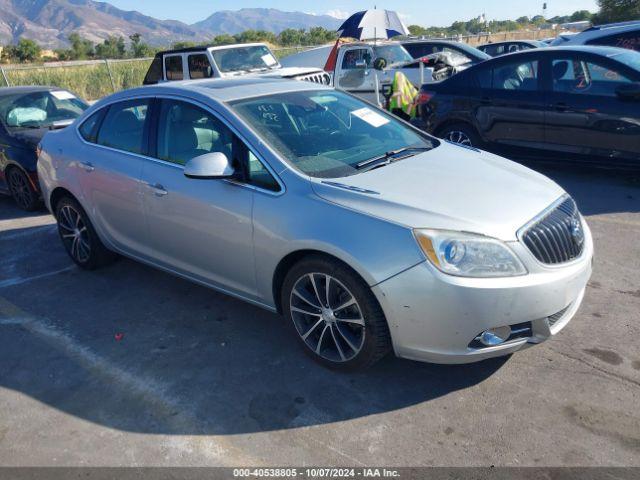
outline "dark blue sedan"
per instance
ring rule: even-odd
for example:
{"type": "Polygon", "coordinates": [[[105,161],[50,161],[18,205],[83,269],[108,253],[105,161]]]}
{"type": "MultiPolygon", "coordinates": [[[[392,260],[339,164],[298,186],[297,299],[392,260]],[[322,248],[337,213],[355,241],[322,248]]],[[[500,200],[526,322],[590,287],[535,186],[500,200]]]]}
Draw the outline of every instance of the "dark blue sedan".
{"type": "Polygon", "coordinates": [[[52,129],[63,128],[73,122],[89,106],[86,102],[67,90],[54,87],[29,86],[31,87],[18,87],[0,88],[0,193],[11,195],[19,207],[28,211],[36,209],[40,204],[40,191],[36,172],[37,146],[45,133],[52,129]]]}

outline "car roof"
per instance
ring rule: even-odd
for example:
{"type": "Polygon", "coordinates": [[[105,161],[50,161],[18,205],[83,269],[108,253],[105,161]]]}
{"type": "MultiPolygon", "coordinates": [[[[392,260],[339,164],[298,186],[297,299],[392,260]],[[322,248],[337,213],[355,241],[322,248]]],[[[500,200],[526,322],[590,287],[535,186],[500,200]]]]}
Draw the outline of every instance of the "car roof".
{"type": "Polygon", "coordinates": [[[524,50],[507,54],[499,57],[495,57],[489,61],[496,61],[518,55],[536,55],[541,53],[562,51],[567,52],[577,52],[590,53],[608,57],[615,56],[630,51],[628,50],[616,47],[587,45],[565,45],[567,46],[547,47],[541,47],[536,49],[524,50]]]}
{"type": "Polygon", "coordinates": [[[4,87],[0,88],[0,96],[8,95],[21,94],[19,93],[25,94],[58,90],[66,90],[63,88],[51,86],[17,86],[15,87],[4,87]]]}
{"type": "Polygon", "coordinates": [[[536,44],[540,44],[544,42],[538,40],[524,39],[515,39],[513,40],[504,41],[488,43],[484,44],[476,48],[491,46],[508,44],[519,43],[523,43],[535,45],[536,44]]]}
{"type": "Polygon", "coordinates": [[[117,93],[109,97],[110,101],[120,98],[125,99],[143,95],[154,94],[180,95],[186,92],[203,95],[219,102],[226,102],[265,95],[299,91],[322,90],[333,90],[333,88],[312,82],[278,78],[247,75],[237,77],[214,79],[176,81],[159,83],[159,84],[140,87],[117,93]]]}
{"type": "Polygon", "coordinates": [[[228,49],[239,47],[246,47],[263,46],[267,45],[263,43],[238,43],[239,44],[216,45],[218,46],[210,45],[204,45],[174,49],[166,50],[158,52],[155,56],[160,56],[168,54],[188,53],[195,52],[202,52],[211,49],[215,50],[228,49]]]}
{"type": "Polygon", "coordinates": [[[595,26],[578,33],[570,35],[560,35],[554,42],[554,44],[559,46],[564,44],[562,42],[577,44],[597,38],[604,37],[613,34],[631,32],[640,30],[640,21],[633,21],[629,22],[625,22],[595,26]]]}

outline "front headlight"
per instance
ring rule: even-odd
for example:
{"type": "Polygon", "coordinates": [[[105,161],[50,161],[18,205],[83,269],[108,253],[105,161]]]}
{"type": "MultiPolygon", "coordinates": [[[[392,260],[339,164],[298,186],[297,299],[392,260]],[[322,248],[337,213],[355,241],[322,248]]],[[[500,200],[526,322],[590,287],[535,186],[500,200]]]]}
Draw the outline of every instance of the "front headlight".
{"type": "Polygon", "coordinates": [[[465,277],[505,277],[523,275],[527,274],[526,268],[508,246],[499,240],[479,235],[450,231],[418,229],[413,231],[416,239],[422,250],[432,264],[441,271],[447,274],[465,277]]]}

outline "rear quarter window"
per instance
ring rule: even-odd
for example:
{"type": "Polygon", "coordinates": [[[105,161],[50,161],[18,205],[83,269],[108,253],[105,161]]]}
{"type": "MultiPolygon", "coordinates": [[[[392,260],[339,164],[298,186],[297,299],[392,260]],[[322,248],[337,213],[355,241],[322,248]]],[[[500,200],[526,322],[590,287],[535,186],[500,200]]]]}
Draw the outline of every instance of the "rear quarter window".
{"type": "Polygon", "coordinates": [[[79,130],[80,135],[88,142],[95,143],[97,135],[98,128],[102,119],[104,115],[105,109],[103,108],[93,114],[80,125],[79,130]]]}
{"type": "Polygon", "coordinates": [[[638,51],[640,51],[640,29],[634,31],[612,35],[601,38],[597,38],[586,43],[589,45],[598,45],[618,47],[638,51]]]}

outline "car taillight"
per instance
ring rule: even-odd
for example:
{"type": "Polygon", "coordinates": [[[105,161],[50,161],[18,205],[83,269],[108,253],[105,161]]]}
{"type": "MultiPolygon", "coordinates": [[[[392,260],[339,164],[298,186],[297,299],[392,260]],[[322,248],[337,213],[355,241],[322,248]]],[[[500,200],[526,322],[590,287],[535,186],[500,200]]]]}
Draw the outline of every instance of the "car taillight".
{"type": "Polygon", "coordinates": [[[432,100],[435,95],[435,93],[434,92],[424,91],[420,91],[416,99],[416,104],[418,105],[422,105],[426,104],[432,100]]]}

